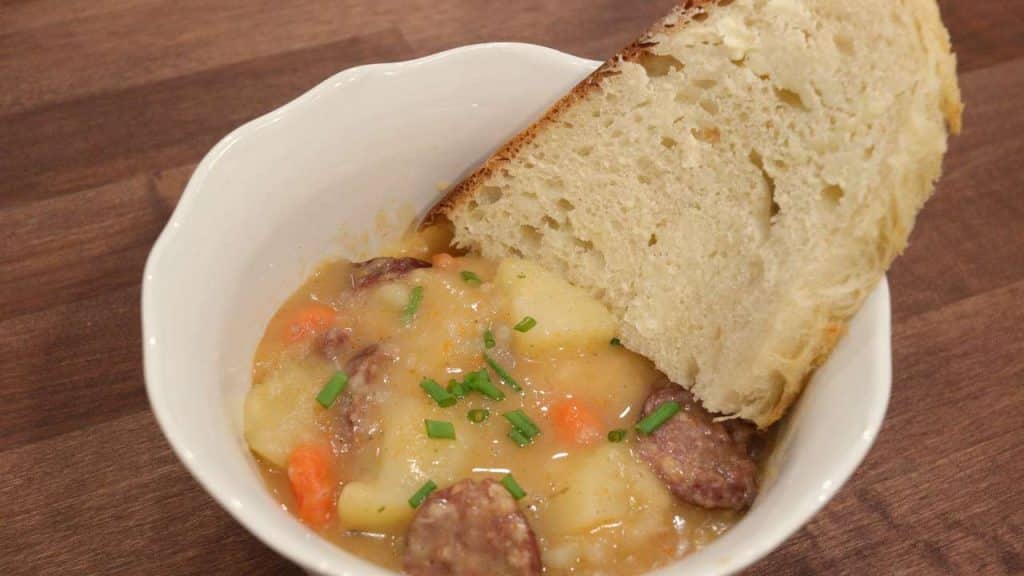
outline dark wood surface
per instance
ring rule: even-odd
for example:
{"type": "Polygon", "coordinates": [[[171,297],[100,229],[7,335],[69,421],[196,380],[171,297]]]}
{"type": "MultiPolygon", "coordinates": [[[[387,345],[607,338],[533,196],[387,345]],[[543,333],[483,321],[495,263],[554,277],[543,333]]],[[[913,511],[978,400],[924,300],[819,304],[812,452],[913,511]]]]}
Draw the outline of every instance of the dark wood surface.
{"type": "MultiPolygon", "coordinates": [[[[200,157],[234,126],[283,104],[336,71],[362,63],[405,59],[468,43],[497,40],[531,41],[597,59],[612,54],[673,1],[531,0],[290,1],[268,0],[0,0],[0,574],[297,574],[298,570],[245,532],[203,492],[171,454],[148,409],[141,371],[139,300],[143,261],[200,157]]],[[[966,110],[964,135],[954,140],[937,193],[921,215],[909,249],[890,272],[893,302],[894,390],[885,428],[863,466],[824,511],[749,574],[1024,574],[1024,3],[1020,0],[946,0],[941,3],[959,58],[966,110]]]]}

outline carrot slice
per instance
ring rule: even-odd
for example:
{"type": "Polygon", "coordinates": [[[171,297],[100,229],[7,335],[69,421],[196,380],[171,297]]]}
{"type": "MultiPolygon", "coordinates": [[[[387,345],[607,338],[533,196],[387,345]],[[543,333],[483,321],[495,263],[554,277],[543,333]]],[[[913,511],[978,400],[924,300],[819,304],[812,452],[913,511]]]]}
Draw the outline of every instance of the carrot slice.
{"type": "Polygon", "coordinates": [[[442,252],[433,255],[431,259],[433,267],[440,269],[449,269],[455,262],[454,257],[446,253],[442,252]]]}
{"type": "Polygon", "coordinates": [[[336,483],[332,467],[332,456],[329,448],[321,445],[304,445],[297,448],[290,454],[287,465],[287,474],[291,488],[296,500],[298,515],[306,524],[316,529],[324,528],[330,519],[335,503],[335,491],[336,483]]]}
{"type": "Polygon", "coordinates": [[[286,340],[293,342],[305,339],[322,332],[333,322],[337,314],[332,307],[321,304],[311,304],[300,308],[294,312],[286,326],[285,335],[286,340]]]}
{"type": "Polygon", "coordinates": [[[589,407],[581,401],[573,398],[568,398],[555,404],[552,408],[550,414],[557,436],[565,442],[577,444],[588,444],[600,438],[602,426],[599,416],[589,407]]]}

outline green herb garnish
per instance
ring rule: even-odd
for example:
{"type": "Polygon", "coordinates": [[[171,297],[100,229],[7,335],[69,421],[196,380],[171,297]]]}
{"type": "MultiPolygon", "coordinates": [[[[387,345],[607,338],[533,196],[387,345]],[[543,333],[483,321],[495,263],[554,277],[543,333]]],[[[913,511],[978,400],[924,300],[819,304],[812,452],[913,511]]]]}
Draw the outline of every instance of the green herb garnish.
{"type": "Polygon", "coordinates": [[[667,421],[681,409],[680,403],[673,401],[669,401],[660,405],[651,413],[636,424],[636,430],[645,435],[650,435],[667,421]]]}
{"type": "Polygon", "coordinates": [[[457,402],[456,396],[443,388],[435,381],[429,378],[424,378],[419,385],[440,407],[449,407],[453,405],[457,402]]]}
{"type": "Polygon", "coordinates": [[[508,434],[508,437],[514,441],[518,446],[523,447],[531,443],[532,439],[516,429],[512,429],[508,434]]]}
{"type": "Polygon", "coordinates": [[[409,505],[414,509],[419,507],[428,496],[432,492],[438,487],[432,480],[429,480],[419,488],[408,501],[409,505]]]}
{"type": "Polygon", "coordinates": [[[478,275],[471,271],[467,270],[460,271],[461,278],[467,283],[480,285],[482,282],[481,278],[478,275]]]}
{"type": "Polygon", "coordinates": [[[325,408],[330,408],[347,386],[348,382],[348,377],[344,372],[335,372],[316,397],[316,401],[325,408]]]}
{"type": "Polygon", "coordinates": [[[527,494],[517,482],[511,474],[507,474],[499,481],[509,492],[515,500],[519,500],[526,496],[527,494]]]}
{"type": "Polygon", "coordinates": [[[499,401],[504,399],[504,393],[493,384],[486,369],[483,369],[467,374],[463,382],[467,389],[478,392],[492,400],[499,401]]]}
{"type": "Polygon", "coordinates": [[[415,316],[423,299],[424,293],[424,288],[421,286],[416,286],[411,290],[408,301],[403,311],[403,322],[406,324],[410,324],[415,316]]]}
{"type": "Polygon", "coordinates": [[[447,392],[459,398],[464,398],[468,392],[468,389],[464,383],[454,379],[451,379],[448,384],[446,388],[447,392]]]}
{"type": "Polygon", "coordinates": [[[532,439],[541,433],[540,428],[521,410],[517,409],[512,411],[503,413],[502,416],[512,424],[515,430],[517,430],[529,439],[532,439]]]}
{"type": "Polygon", "coordinates": [[[451,422],[426,419],[425,421],[424,419],[427,436],[433,439],[444,439],[455,440],[456,436],[454,427],[451,422]]]}
{"type": "Polygon", "coordinates": [[[490,414],[489,410],[485,409],[472,409],[467,414],[467,419],[474,423],[481,423],[485,421],[489,418],[490,414]]]}
{"type": "Polygon", "coordinates": [[[499,377],[502,381],[514,390],[518,392],[522,390],[520,386],[512,376],[495,360],[491,356],[485,352],[483,355],[484,360],[499,377]]]}
{"type": "Polygon", "coordinates": [[[519,332],[523,333],[527,332],[531,329],[536,326],[537,322],[534,318],[529,316],[525,316],[521,321],[514,326],[514,329],[519,332]]]}

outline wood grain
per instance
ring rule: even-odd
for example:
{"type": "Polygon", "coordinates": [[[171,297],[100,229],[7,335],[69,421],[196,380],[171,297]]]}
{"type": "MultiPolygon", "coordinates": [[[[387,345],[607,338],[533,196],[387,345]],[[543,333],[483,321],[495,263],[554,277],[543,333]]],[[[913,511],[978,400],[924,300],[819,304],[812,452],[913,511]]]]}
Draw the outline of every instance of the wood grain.
{"type": "MultiPolygon", "coordinates": [[[[149,412],[142,381],[138,289],[144,260],[200,156],[230,129],[285,102],[338,70],[363,63],[411,58],[461,44],[495,40],[529,41],[600,59],[613,53],[674,1],[630,3],[612,0],[500,1],[238,0],[0,0],[0,369],[0,574],[300,574],[298,569],[255,540],[205,495],[171,453],[149,412]]],[[[937,194],[922,213],[909,248],[890,272],[893,300],[894,392],[883,433],[862,467],[823,512],[778,550],[750,570],[749,574],[1024,574],[1024,156],[1024,4],[1018,0],[941,0],[958,56],[966,106],[965,133],[953,142],[937,194]]]]}

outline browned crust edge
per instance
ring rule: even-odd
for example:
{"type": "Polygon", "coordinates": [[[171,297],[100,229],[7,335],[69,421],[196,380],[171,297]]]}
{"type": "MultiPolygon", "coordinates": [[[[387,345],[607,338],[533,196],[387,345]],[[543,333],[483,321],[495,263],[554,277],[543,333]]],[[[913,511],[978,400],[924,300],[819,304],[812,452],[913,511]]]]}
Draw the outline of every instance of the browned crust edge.
{"type": "Polygon", "coordinates": [[[677,25],[681,17],[693,17],[705,12],[710,5],[729,2],[729,0],[682,0],[668,14],[657,21],[636,40],[613,56],[579,83],[568,93],[553,104],[540,118],[508,141],[478,168],[454,187],[429,210],[420,224],[420,228],[434,224],[458,204],[472,195],[489,177],[519,154],[521,150],[561,116],[573,105],[587,96],[591,92],[600,88],[600,84],[605,78],[619,74],[616,68],[622,61],[635,62],[655,44],[652,39],[655,35],[666,32],[677,25]]]}

